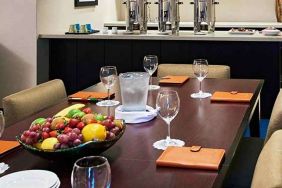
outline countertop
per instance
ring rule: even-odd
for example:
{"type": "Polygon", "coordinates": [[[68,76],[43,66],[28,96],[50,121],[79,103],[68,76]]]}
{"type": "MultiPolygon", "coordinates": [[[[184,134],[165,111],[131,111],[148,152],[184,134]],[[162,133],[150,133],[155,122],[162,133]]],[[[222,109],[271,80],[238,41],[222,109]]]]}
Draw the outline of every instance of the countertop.
{"type": "Polygon", "coordinates": [[[68,35],[63,34],[65,33],[56,33],[40,34],[38,38],[47,39],[98,39],[121,40],[176,40],[205,41],[248,41],[271,42],[282,42],[282,35],[276,36],[266,36],[256,31],[255,34],[229,34],[228,31],[216,31],[213,33],[205,35],[194,35],[193,31],[180,31],[178,35],[162,35],[158,34],[158,31],[153,30],[149,30],[147,34],[139,34],[136,32],[133,34],[125,34],[125,30],[119,30],[117,34],[111,34],[111,31],[108,32],[108,34],[98,33],[86,35],[82,34],[68,35]]]}
{"type": "MultiPolygon", "coordinates": [[[[267,27],[271,27],[281,28],[282,30],[282,23],[276,22],[216,22],[215,25],[216,28],[237,28],[241,27],[246,28],[260,28],[262,29],[267,27]]],[[[109,27],[125,27],[126,23],[125,21],[114,21],[110,22],[106,22],[105,21],[104,26],[109,27]]],[[[180,29],[181,27],[183,28],[187,27],[189,28],[193,27],[193,22],[180,22],[180,29]]],[[[149,22],[148,25],[148,27],[157,27],[158,25],[158,23],[154,22],[149,22]]]]}

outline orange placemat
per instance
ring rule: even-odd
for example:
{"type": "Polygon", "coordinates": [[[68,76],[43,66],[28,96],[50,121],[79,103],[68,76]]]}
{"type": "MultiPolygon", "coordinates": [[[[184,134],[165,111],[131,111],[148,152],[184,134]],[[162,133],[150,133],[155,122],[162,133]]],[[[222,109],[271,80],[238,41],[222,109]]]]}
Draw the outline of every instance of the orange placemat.
{"type": "Polygon", "coordinates": [[[189,78],[188,76],[173,76],[169,75],[169,76],[162,77],[159,82],[161,84],[182,84],[186,82],[189,78]]]}
{"type": "Polygon", "coordinates": [[[253,95],[253,93],[241,93],[236,91],[228,92],[224,92],[218,91],[214,93],[211,98],[211,101],[220,101],[225,102],[223,101],[230,102],[250,102],[253,95]]]}
{"type": "Polygon", "coordinates": [[[20,144],[16,141],[8,141],[0,140],[0,154],[2,154],[6,152],[19,146],[20,144]]]}
{"type": "MultiPolygon", "coordinates": [[[[94,92],[84,91],[80,91],[76,93],[69,96],[70,99],[74,98],[87,99],[93,98],[98,99],[106,99],[108,97],[107,93],[103,92],[94,92]]],[[[111,93],[110,96],[112,97],[114,94],[115,93],[111,93]]]]}
{"type": "Polygon", "coordinates": [[[200,148],[199,146],[194,146],[192,147],[168,147],[161,155],[157,160],[156,163],[159,166],[175,167],[188,168],[199,169],[214,170],[218,170],[223,158],[226,150],[222,149],[200,148]],[[196,147],[197,151],[192,149],[196,147]]]}

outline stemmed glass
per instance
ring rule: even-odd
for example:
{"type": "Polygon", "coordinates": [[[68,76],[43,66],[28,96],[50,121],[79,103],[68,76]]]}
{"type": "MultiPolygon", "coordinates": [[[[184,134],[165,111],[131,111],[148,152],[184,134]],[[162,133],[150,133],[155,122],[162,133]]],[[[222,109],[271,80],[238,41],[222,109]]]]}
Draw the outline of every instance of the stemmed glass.
{"type": "Polygon", "coordinates": [[[177,92],[172,90],[163,90],[158,93],[158,94],[156,102],[156,108],[160,117],[165,121],[168,126],[168,135],[165,139],[155,142],[153,145],[155,148],[164,150],[169,146],[180,146],[178,147],[184,146],[185,143],[183,141],[176,139],[171,139],[170,136],[170,124],[172,120],[176,117],[179,111],[180,105],[180,100],[177,92]]]}
{"type": "Polygon", "coordinates": [[[147,55],[144,57],[143,64],[145,71],[149,73],[150,77],[150,81],[149,90],[156,90],[160,88],[160,86],[156,85],[152,85],[152,77],[153,73],[157,70],[158,66],[158,57],[154,55],[147,55]]]}
{"type": "Polygon", "coordinates": [[[206,93],[202,91],[202,81],[204,80],[208,73],[208,61],[204,59],[195,59],[193,63],[193,70],[195,75],[199,81],[200,85],[199,91],[200,92],[191,94],[191,97],[194,98],[201,98],[199,99],[210,97],[211,95],[210,93],[206,93]]]}
{"type": "Polygon", "coordinates": [[[111,183],[111,171],[110,166],[107,159],[105,157],[99,156],[88,156],[77,160],[74,165],[71,176],[71,180],[72,188],[109,188],[111,183]]]}
{"type": "Polygon", "coordinates": [[[98,106],[114,106],[119,104],[119,101],[111,100],[110,99],[110,88],[115,84],[117,77],[117,70],[115,66],[105,66],[101,68],[100,73],[100,79],[102,83],[103,83],[107,90],[108,98],[108,100],[104,100],[97,103],[98,106]]]}

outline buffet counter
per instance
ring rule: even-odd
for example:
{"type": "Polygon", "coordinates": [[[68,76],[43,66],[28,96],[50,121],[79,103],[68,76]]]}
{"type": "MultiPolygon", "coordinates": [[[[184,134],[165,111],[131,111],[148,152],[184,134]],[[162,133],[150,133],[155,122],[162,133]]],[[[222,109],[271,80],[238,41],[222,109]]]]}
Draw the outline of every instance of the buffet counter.
{"type": "MultiPolygon", "coordinates": [[[[266,36],[257,31],[253,34],[231,34],[226,31],[217,31],[211,34],[203,35],[194,35],[193,31],[180,31],[179,35],[161,35],[155,30],[149,30],[148,34],[142,35],[136,33],[132,34],[124,34],[125,30],[118,30],[118,34],[111,34],[111,29],[108,34],[98,33],[89,35],[75,34],[65,35],[64,33],[44,34],[39,35],[39,42],[48,44],[47,49],[49,58],[49,79],[59,78],[64,81],[67,91],[70,94],[92,85],[100,81],[99,76],[100,67],[107,65],[115,65],[119,73],[137,71],[144,71],[143,64],[144,55],[153,54],[158,55],[160,64],[170,63],[181,64],[192,64],[194,59],[200,58],[204,58],[208,60],[209,64],[220,65],[229,65],[231,68],[231,78],[244,79],[265,79],[265,84],[263,88],[261,97],[262,105],[262,117],[269,118],[276,97],[280,89],[282,42],[282,36],[266,36]]],[[[38,59],[38,67],[48,67],[42,62],[46,61],[46,58],[38,59]]],[[[43,71],[38,69],[38,75],[42,75],[43,71]]],[[[42,51],[38,49],[38,54],[42,51]]]]}
{"type": "MultiPolygon", "coordinates": [[[[282,29],[282,23],[276,22],[216,22],[214,26],[218,29],[238,28],[252,28],[263,29],[269,27],[274,27],[282,29]]],[[[117,27],[122,28],[126,26],[126,22],[124,21],[112,21],[110,22],[105,22],[104,25],[106,27],[117,27]]],[[[180,28],[182,29],[193,28],[193,22],[180,22],[180,28]]],[[[149,22],[148,24],[148,28],[156,28],[158,27],[158,23],[156,22],[149,22]]]]}
{"type": "Polygon", "coordinates": [[[137,31],[133,34],[126,34],[124,30],[119,30],[117,34],[111,34],[111,31],[108,31],[108,34],[104,34],[100,32],[98,33],[86,35],[84,34],[71,34],[65,35],[64,33],[46,34],[40,34],[38,38],[59,39],[99,39],[122,40],[173,40],[186,41],[184,40],[191,41],[259,41],[278,42],[282,42],[282,35],[276,36],[266,36],[261,33],[257,31],[253,34],[231,34],[227,31],[216,31],[213,33],[205,35],[194,35],[193,31],[180,31],[178,35],[163,35],[159,34],[157,30],[149,30],[147,34],[139,34],[137,31]]]}

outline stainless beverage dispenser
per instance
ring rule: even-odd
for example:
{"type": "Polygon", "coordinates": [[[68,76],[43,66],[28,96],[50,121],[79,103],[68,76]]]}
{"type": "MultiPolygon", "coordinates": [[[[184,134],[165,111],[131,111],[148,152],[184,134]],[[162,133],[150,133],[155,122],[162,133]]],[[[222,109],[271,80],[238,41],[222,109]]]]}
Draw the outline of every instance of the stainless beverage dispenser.
{"type": "Polygon", "coordinates": [[[147,32],[147,24],[148,20],[147,13],[147,8],[148,4],[151,4],[145,0],[128,0],[123,3],[124,4],[126,5],[126,31],[129,33],[133,33],[134,30],[140,30],[141,35],[142,34],[146,34],[147,32]]]}
{"type": "Polygon", "coordinates": [[[195,1],[190,3],[193,4],[194,4],[194,33],[197,34],[206,34],[209,32],[214,32],[215,30],[215,5],[219,3],[214,0],[193,0],[195,1]]]}
{"type": "Polygon", "coordinates": [[[160,34],[163,33],[167,33],[168,30],[171,30],[172,34],[177,34],[179,31],[180,16],[179,13],[179,5],[183,3],[178,0],[157,0],[159,1],[154,3],[157,4],[158,4],[158,26],[160,34]]]}

